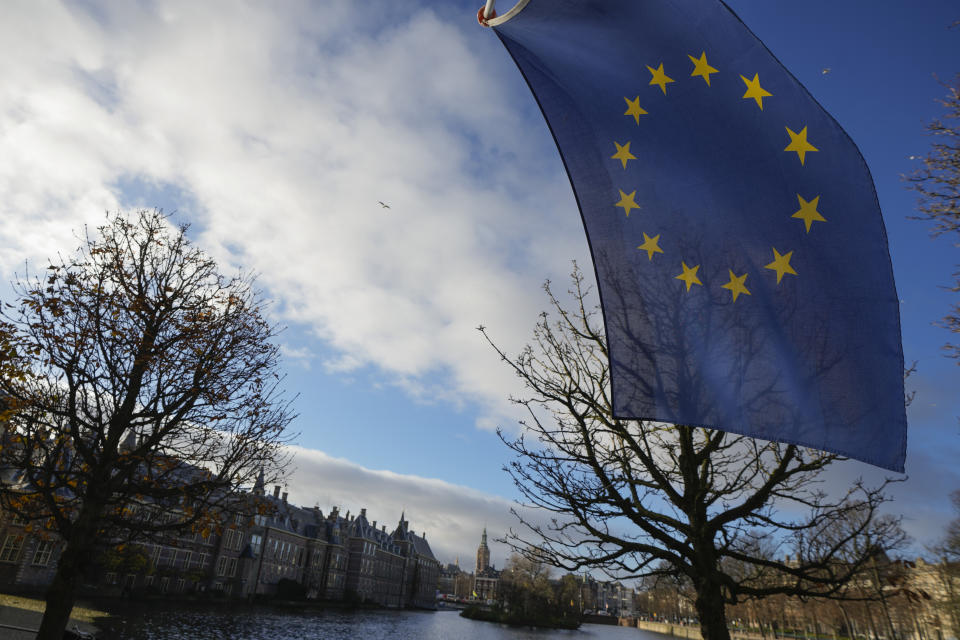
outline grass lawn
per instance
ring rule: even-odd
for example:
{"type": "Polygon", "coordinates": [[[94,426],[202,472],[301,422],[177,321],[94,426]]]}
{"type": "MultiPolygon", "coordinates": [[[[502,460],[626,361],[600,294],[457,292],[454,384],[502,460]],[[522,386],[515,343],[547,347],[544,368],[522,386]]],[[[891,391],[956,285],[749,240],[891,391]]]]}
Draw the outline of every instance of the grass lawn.
{"type": "MultiPolygon", "coordinates": [[[[4,594],[0,594],[0,606],[4,606],[42,613],[45,609],[45,602],[41,599],[10,595],[4,594]]],[[[95,618],[109,617],[107,612],[100,611],[79,606],[75,606],[72,611],[70,619],[90,624],[93,623],[95,618]]]]}

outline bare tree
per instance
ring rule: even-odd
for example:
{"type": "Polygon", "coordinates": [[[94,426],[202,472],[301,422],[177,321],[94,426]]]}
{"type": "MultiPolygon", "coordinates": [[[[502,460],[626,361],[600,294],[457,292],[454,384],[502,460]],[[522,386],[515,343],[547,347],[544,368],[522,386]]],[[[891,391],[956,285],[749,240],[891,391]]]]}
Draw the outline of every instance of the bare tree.
{"type": "Polygon", "coordinates": [[[272,341],[278,331],[263,317],[263,303],[249,276],[222,277],[213,261],[188,241],[185,225],[176,229],[161,212],[141,210],[130,216],[110,213],[95,234],[87,231],[75,256],[57,259],[42,275],[24,277],[15,282],[16,304],[6,304],[7,350],[21,363],[20,375],[3,375],[0,390],[9,406],[0,461],[9,479],[0,495],[4,507],[39,531],[60,537],[64,543],[54,579],[46,594],[46,609],[38,639],[60,638],[67,623],[78,583],[101,545],[210,526],[212,514],[237,508],[236,488],[251,484],[261,469],[276,478],[284,461],[285,430],[293,416],[280,388],[279,349],[272,341]]]}
{"type": "Polygon", "coordinates": [[[681,575],[691,583],[704,640],[729,640],[725,605],[778,594],[830,597],[880,553],[890,532],[888,521],[876,518],[886,484],[872,488],[858,481],[840,496],[832,497],[822,489],[823,471],[841,457],[792,445],[764,441],[698,427],[614,418],[611,411],[607,346],[581,272],[574,267],[571,311],[563,306],[547,284],[545,288],[557,320],[544,313],[534,329],[534,341],[513,359],[486,338],[526,385],[527,397],[512,399],[529,412],[520,437],[500,436],[517,457],[507,468],[528,506],[551,513],[546,525],[515,512],[523,527],[508,534],[506,541],[515,551],[543,558],[568,571],[597,567],[620,579],[665,574],[681,575]],[[838,521],[853,523],[846,532],[828,543],[813,534],[838,521]],[[869,538],[874,542],[856,553],[854,543],[869,538]]]}
{"type": "MultiPolygon", "coordinates": [[[[930,152],[924,160],[923,167],[907,178],[911,188],[920,194],[918,206],[919,219],[933,222],[932,235],[960,235],[960,76],[956,77],[954,86],[946,85],[947,97],[940,101],[945,109],[944,120],[936,119],[927,126],[927,131],[933,138],[930,152]]],[[[956,303],[942,322],[953,334],[960,333],[960,303],[956,303]]],[[[945,348],[952,357],[960,357],[960,345],[949,343],[945,348]]],[[[960,292],[960,273],[954,273],[956,280],[951,290],[960,292]]]]}
{"type": "Polygon", "coordinates": [[[950,494],[956,517],[947,525],[947,529],[942,539],[931,549],[940,559],[936,572],[941,594],[939,605],[954,630],[960,630],[960,489],[950,494]]]}

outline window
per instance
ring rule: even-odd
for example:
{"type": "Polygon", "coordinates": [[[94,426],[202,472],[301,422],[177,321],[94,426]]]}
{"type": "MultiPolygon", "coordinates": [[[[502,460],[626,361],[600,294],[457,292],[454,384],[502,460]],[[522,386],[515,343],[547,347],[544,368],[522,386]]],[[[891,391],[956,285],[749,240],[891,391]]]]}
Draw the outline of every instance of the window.
{"type": "Polygon", "coordinates": [[[117,583],[117,574],[114,572],[108,572],[105,576],[106,583],[112,585],[117,583]]]}
{"type": "Polygon", "coordinates": [[[188,550],[184,552],[184,556],[183,569],[189,570],[192,560],[193,552],[188,550]]]}
{"type": "Polygon", "coordinates": [[[231,529],[227,529],[224,533],[224,549],[234,549],[234,544],[235,530],[231,529]]]}
{"type": "Polygon", "coordinates": [[[198,557],[198,568],[203,569],[207,568],[209,556],[205,553],[200,553],[198,557]]]}
{"type": "Polygon", "coordinates": [[[258,534],[252,534],[250,542],[251,550],[254,556],[259,556],[262,545],[262,536],[258,534]]]}
{"type": "Polygon", "coordinates": [[[221,556],[218,561],[216,575],[221,576],[226,575],[227,568],[227,564],[229,559],[225,556],[221,556]]]}
{"type": "Polygon", "coordinates": [[[2,548],[0,548],[0,562],[15,562],[18,560],[23,543],[24,537],[23,535],[8,534],[5,539],[2,548]]]}
{"type": "Polygon", "coordinates": [[[184,591],[185,583],[186,583],[185,579],[181,578],[177,579],[176,590],[178,592],[182,592],[184,591]]]}
{"type": "Polygon", "coordinates": [[[150,575],[149,575],[144,578],[144,586],[147,587],[151,587],[153,584],[154,580],[154,576],[150,575]]]}
{"type": "Polygon", "coordinates": [[[234,577],[236,573],[238,562],[238,558],[230,558],[228,565],[228,571],[227,576],[234,577]]]}
{"type": "Polygon", "coordinates": [[[160,581],[160,591],[164,593],[168,592],[169,584],[169,577],[162,577],[160,581]]]}
{"type": "Polygon", "coordinates": [[[53,542],[44,540],[41,540],[37,546],[32,562],[33,565],[38,566],[47,566],[51,557],[54,546],[53,542]]]}

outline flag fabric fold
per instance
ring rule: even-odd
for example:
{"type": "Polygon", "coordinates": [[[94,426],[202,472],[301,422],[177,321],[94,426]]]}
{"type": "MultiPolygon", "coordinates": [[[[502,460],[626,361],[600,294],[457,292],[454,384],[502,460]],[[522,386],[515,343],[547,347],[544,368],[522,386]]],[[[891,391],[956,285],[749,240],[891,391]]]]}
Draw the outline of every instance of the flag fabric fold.
{"type": "Polygon", "coordinates": [[[614,415],[706,427],[833,452],[902,472],[907,444],[898,301],[881,213],[870,172],[851,138],[720,0],[530,0],[520,11],[490,23],[520,69],[541,108],[560,151],[580,209],[597,276],[609,350],[614,415]]]}

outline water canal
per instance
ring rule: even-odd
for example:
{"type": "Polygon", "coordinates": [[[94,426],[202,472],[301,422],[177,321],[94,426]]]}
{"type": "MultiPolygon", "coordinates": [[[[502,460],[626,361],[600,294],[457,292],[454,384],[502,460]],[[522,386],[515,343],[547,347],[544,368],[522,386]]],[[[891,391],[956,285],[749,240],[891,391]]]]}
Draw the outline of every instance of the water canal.
{"type": "Polygon", "coordinates": [[[137,607],[124,611],[108,622],[100,624],[102,631],[97,637],[104,640],[410,640],[662,640],[664,636],[632,628],[586,624],[576,631],[541,630],[511,627],[461,618],[456,611],[421,612],[413,611],[323,611],[299,612],[258,607],[221,609],[199,608],[137,607]]]}

